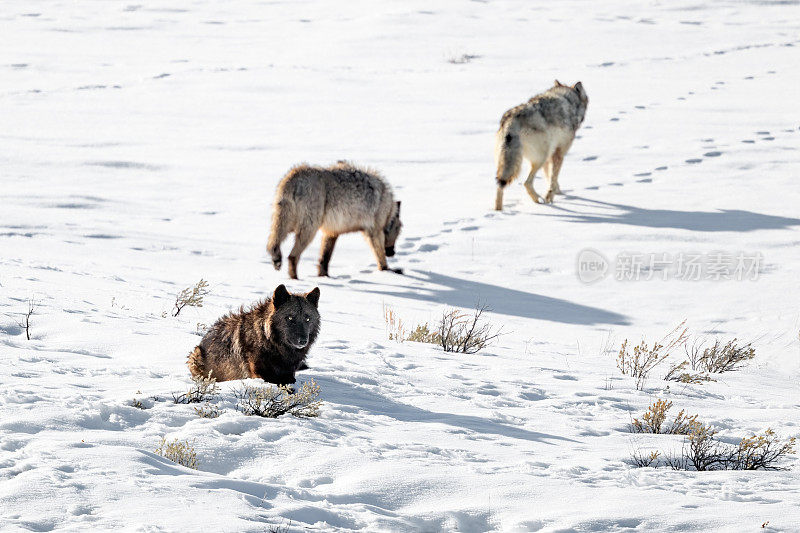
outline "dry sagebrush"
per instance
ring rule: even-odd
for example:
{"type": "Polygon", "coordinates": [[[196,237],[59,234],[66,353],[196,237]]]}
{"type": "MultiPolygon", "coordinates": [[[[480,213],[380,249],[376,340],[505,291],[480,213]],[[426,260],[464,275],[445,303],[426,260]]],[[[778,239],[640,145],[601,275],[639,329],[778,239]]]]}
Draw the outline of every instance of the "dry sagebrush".
{"type": "Polygon", "coordinates": [[[478,305],[471,314],[461,310],[452,308],[444,310],[441,318],[434,329],[426,322],[417,325],[409,332],[401,318],[396,314],[392,308],[384,305],[384,320],[389,340],[419,342],[439,345],[447,352],[474,354],[483,349],[502,334],[501,328],[496,329],[482,320],[482,314],[490,309],[484,305],[478,305]]]}
{"type": "Polygon", "coordinates": [[[186,393],[177,394],[173,393],[173,399],[175,404],[186,404],[206,402],[215,398],[219,392],[219,387],[211,371],[208,376],[193,376],[192,379],[193,384],[186,393]]]}
{"type": "Polygon", "coordinates": [[[755,350],[750,343],[742,345],[738,343],[736,338],[724,343],[717,338],[712,346],[706,348],[698,355],[691,359],[693,369],[699,370],[711,373],[720,373],[739,370],[751,360],[755,357],[755,350]]]}
{"type": "Polygon", "coordinates": [[[468,354],[473,354],[483,349],[502,334],[501,328],[496,330],[489,324],[481,320],[483,313],[490,309],[484,305],[478,305],[471,315],[456,309],[445,310],[439,323],[436,335],[445,352],[452,352],[468,354]]]}
{"type": "Polygon", "coordinates": [[[173,310],[172,316],[176,318],[185,307],[197,307],[199,308],[203,306],[204,297],[211,293],[206,282],[202,277],[196,285],[184,289],[177,295],[173,310]]]}
{"type": "Polygon", "coordinates": [[[253,415],[271,418],[276,418],[287,413],[297,417],[315,417],[319,415],[322,401],[318,399],[320,388],[315,381],[311,380],[302,384],[299,390],[294,390],[287,385],[262,387],[245,385],[235,394],[238,400],[237,409],[246,415],[253,415]]]}
{"type": "Polygon", "coordinates": [[[617,355],[617,366],[621,373],[636,379],[636,390],[642,390],[651,371],[669,357],[674,350],[684,345],[687,339],[687,331],[685,320],[659,341],[655,342],[651,346],[644,340],[630,351],[627,338],[623,343],[617,355]]]}
{"type": "Polygon", "coordinates": [[[638,450],[632,451],[631,462],[637,466],[658,466],[662,464],[676,470],[712,471],[717,470],[783,470],[787,468],[781,464],[788,455],[795,453],[796,438],[780,439],[770,427],[761,434],[742,438],[737,445],[725,443],[717,438],[717,430],[693,418],[688,426],[689,430],[686,436],[680,453],[663,455],[658,450],[645,454],[638,450]]]}
{"type": "Polygon", "coordinates": [[[668,416],[668,412],[673,405],[671,401],[657,399],[648,409],[643,415],[641,420],[636,417],[631,424],[631,431],[637,433],[671,434],[684,435],[690,434],[694,427],[698,424],[697,419],[698,415],[688,416],[682,409],[671,422],[667,423],[668,416]]]}
{"type": "Polygon", "coordinates": [[[187,441],[180,441],[177,438],[171,441],[167,441],[166,437],[162,437],[159,445],[155,451],[155,453],[169,460],[186,467],[194,469],[198,469],[197,455],[193,446],[187,441]]]}

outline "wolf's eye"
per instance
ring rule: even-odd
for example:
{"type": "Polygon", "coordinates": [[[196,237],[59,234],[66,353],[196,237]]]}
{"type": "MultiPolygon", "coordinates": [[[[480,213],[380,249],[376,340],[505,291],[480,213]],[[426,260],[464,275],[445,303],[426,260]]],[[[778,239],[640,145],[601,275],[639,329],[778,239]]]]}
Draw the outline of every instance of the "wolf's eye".
{"type": "Polygon", "coordinates": [[[306,317],[305,320],[306,322],[310,322],[310,317],[306,317]]]}
{"type": "Polygon", "coordinates": [[[291,321],[295,320],[294,319],[294,317],[292,316],[288,316],[288,320],[291,321]]]}

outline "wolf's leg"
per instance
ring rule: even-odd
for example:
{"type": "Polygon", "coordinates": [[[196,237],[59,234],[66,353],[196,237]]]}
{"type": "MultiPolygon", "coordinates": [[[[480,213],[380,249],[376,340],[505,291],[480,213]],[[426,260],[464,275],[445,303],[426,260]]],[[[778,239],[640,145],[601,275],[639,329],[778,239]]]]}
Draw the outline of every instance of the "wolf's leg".
{"type": "Polygon", "coordinates": [[[318,268],[318,275],[328,277],[328,267],[338,235],[329,235],[325,234],[323,237],[321,252],[318,268]]]}
{"type": "Polygon", "coordinates": [[[364,233],[369,242],[375,256],[379,270],[389,270],[385,253],[385,239],[382,229],[368,231],[364,233]]]}
{"type": "Polygon", "coordinates": [[[295,235],[295,242],[288,258],[288,271],[290,278],[297,279],[297,263],[301,254],[314,238],[317,228],[301,228],[295,235]]]}
{"type": "Polygon", "coordinates": [[[532,162],[530,172],[524,184],[527,191],[535,203],[541,203],[542,201],[541,197],[535,192],[533,185],[533,181],[536,173],[542,165],[541,163],[537,162],[532,162]]]}
{"type": "Polygon", "coordinates": [[[561,190],[558,183],[558,178],[563,161],[563,152],[560,148],[556,148],[548,163],[550,170],[549,174],[550,188],[546,196],[546,200],[548,203],[552,203],[554,194],[561,194],[561,190]]]}
{"type": "Polygon", "coordinates": [[[495,210],[500,211],[502,211],[503,201],[503,191],[504,187],[503,186],[498,184],[496,195],[495,204],[495,210]]]}

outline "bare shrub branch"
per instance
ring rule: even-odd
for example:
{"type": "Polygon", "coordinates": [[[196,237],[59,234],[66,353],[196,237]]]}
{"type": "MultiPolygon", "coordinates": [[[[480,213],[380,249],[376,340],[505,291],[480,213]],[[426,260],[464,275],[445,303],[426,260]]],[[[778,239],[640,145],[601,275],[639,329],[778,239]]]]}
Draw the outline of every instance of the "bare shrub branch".
{"type": "Polygon", "coordinates": [[[15,320],[17,326],[25,331],[27,341],[31,341],[31,329],[32,323],[31,318],[35,313],[35,311],[38,306],[38,302],[32,298],[29,298],[27,302],[27,311],[22,313],[11,315],[13,314],[3,313],[7,316],[15,320]],[[17,318],[20,314],[22,318],[17,318]]]}
{"type": "Polygon", "coordinates": [[[208,287],[208,283],[202,278],[195,286],[184,289],[177,295],[172,316],[174,317],[178,316],[184,307],[197,307],[199,308],[203,306],[204,297],[211,293],[208,287]]]}
{"type": "MultiPolygon", "coordinates": [[[[763,434],[742,438],[737,445],[728,444],[716,438],[717,432],[713,427],[697,421],[695,417],[685,417],[682,410],[676,420],[681,419],[680,424],[672,424],[681,429],[675,433],[687,434],[680,455],[668,454],[663,456],[663,464],[675,470],[711,471],[716,470],[786,470],[780,463],[787,455],[794,454],[796,441],[794,437],[784,440],[779,439],[772,429],[765,430],[763,434]]],[[[632,455],[632,463],[638,466],[651,466],[657,457],[650,454],[655,459],[647,464],[648,457],[634,451],[632,455]]]]}
{"type": "Polygon", "coordinates": [[[213,399],[218,395],[219,387],[215,379],[212,375],[213,371],[210,371],[208,376],[192,376],[192,380],[193,384],[186,393],[178,394],[173,393],[173,399],[175,404],[182,404],[201,403],[213,399]]]}
{"type": "Polygon", "coordinates": [[[451,352],[473,354],[483,349],[502,334],[502,328],[495,330],[490,324],[481,322],[481,317],[484,312],[489,310],[488,306],[478,304],[471,316],[457,309],[445,310],[438,325],[438,339],[445,352],[451,352]]]}
{"type": "Polygon", "coordinates": [[[638,467],[647,467],[658,466],[658,462],[660,455],[660,451],[652,451],[648,453],[645,453],[638,449],[634,449],[631,454],[631,462],[638,467]]]}
{"type": "Polygon", "coordinates": [[[303,382],[299,390],[295,391],[287,385],[262,387],[244,385],[242,389],[235,393],[238,400],[237,409],[246,415],[253,415],[271,418],[276,418],[284,414],[288,413],[296,417],[318,417],[322,401],[318,399],[320,388],[315,381],[303,382]]]}
{"type": "Polygon", "coordinates": [[[215,418],[219,417],[221,413],[220,409],[216,406],[207,401],[204,406],[195,406],[194,409],[197,415],[202,418],[215,418]]]}
{"type": "Polygon", "coordinates": [[[697,365],[704,371],[712,373],[720,373],[739,370],[755,357],[755,350],[750,343],[743,345],[737,344],[737,339],[735,338],[723,344],[718,338],[711,347],[704,349],[697,365]]]}
{"type": "Polygon", "coordinates": [[[785,469],[775,464],[786,455],[795,453],[794,447],[797,440],[793,437],[784,442],[780,441],[772,429],[768,428],[763,435],[756,435],[742,439],[738,445],[734,455],[734,460],[738,469],[747,470],[778,470],[785,469]]]}
{"type": "Polygon", "coordinates": [[[678,346],[683,346],[688,338],[684,320],[661,340],[653,343],[650,347],[644,339],[638,346],[634,346],[632,354],[628,350],[628,343],[627,339],[623,342],[617,357],[617,366],[623,375],[627,375],[636,379],[636,390],[642,390],[651,371],[665,360],[678,346]]]}
{"type": "Polygon", "coordinates": [[[687,366],[689,365],[689,361],[685,360],[683,362],[671,365],[667,374],[665,375],[664,380],[690,384],[699,384],[711,381],[715,381],[707,374],[692,373],[685,371],[687,366]]]}

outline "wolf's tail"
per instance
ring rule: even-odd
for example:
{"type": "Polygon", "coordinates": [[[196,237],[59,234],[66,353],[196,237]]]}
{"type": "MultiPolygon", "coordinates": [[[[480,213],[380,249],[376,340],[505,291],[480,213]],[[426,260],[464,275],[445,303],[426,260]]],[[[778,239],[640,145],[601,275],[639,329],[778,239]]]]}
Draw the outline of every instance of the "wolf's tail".
{"type": "Polygon", "coordinates": [[[293,208],[292,201],[285,198],[275,201],[272,218],[272,224],[267,246],[267,252],[270,256],[274,267],[277,271],[281,268],[282,260],[282,256],[280,248],[281,244],[292,230],[293,212],[293,208]]]}
{"type": "Polygon", "coordinates": [[[200,346],[196,346],[192,352],[188,355],[187,365],[192,375],[196,377],[202,377],[207,375],[205,368],[205,359],[202,350],[200,346]]]}
{"type": "Polygon", "coordinates": [[[522,145],[519,130],[515,120],[511,119],[503,122],[496,135],[495,157],[497,166],[497,170],[496,179],[499,186],[504,187],[510,183],[516,178],[520,171],[522,163],[522,145]]]}

